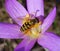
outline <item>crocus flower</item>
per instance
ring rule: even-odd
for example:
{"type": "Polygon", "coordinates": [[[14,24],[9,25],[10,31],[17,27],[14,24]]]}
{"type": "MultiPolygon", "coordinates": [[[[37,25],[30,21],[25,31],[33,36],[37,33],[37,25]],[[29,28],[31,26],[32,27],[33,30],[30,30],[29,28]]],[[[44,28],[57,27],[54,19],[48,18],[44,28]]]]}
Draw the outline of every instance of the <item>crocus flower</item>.
{"type": "Polygon", "coordinates": [[[5,0],[5,6],[6,10],[11,17],[17,24],[12,24],[4,23],[0,23],[0,38],[11,39],[23,39],[21,43],[13,50],[16,51],[31,51],[31,49],[34,45],[37,40],[37,43],[43,47],[44,48],[50,49],[48,50],[50,51],[60,51],[60,37],[59,37],[55,34],[50,32],[46,32],[49,27],[50,27],[54,20],[56,15],[56,8],[55,6],[44,20],[44,5],[43,0],[26,0],[27,2],[27,7],[28,11],[16,0],[5,0]],[[31,19],[30,20],[35,18],[36,16],[39,20],[39,23],[35,24],[34,26],[29,29],[31,30],[29,30],[25,33],[21,32],[20,29],[20,28],[24,23],[30,21],[27,19],[31,19]]]}

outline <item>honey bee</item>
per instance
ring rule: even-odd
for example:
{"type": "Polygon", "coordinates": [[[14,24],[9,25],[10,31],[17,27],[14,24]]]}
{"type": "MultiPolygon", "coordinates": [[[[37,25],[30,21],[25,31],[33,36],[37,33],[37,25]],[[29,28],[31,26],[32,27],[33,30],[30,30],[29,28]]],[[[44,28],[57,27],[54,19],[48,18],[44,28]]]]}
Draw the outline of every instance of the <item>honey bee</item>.
{"type": "Polygon", "coordinates": [[[39,19],[36,17],[33,19],[31,19],[26,22],[21,26],[20,31],[24,32],[25,31],[31,29],[31,27],[32,27],[37,23],[39,23],[39,19]]]}

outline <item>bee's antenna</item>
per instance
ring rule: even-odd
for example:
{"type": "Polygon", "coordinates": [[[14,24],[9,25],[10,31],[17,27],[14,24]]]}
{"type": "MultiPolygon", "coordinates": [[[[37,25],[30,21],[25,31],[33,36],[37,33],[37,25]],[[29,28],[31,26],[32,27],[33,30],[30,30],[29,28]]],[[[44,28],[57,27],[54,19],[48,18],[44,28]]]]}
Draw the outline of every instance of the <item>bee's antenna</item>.
{"type": "Polygon", "coordinates": [[[40,10],[36,10],[35,15],[36,18],[37,12],[40,10]]]}

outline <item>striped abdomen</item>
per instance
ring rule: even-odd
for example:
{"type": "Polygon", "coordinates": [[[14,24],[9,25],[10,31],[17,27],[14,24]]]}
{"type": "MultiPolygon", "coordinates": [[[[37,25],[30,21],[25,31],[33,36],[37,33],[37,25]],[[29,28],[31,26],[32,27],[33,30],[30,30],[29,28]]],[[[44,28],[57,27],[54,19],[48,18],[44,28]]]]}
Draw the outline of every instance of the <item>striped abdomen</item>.
{"type": "Polygon", "coordinates": [[[40,23],[39,22],[38,18],[35,17],[35,19],[32,19],[26,22],[21,26],[20,30],[24,32],[25,30],[32,29],[30,28],[36,24],[36,23],[40,23]]]}

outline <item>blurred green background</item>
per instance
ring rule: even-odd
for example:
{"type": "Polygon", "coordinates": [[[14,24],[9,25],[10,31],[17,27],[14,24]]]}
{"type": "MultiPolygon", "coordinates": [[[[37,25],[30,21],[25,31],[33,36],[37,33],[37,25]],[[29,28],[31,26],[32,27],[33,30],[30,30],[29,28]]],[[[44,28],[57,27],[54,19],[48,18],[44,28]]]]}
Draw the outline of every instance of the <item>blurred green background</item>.
{"type": "MultiPolygon", "coordinates": [[[[45,11],[45,18],[55,5],[57,6],[57,11],[56,18],[53,24],[48,30],[49,31],[56,33],[59,37],[60,35],[60,3],[59,5],[60,1],[60,0],[44,0],[45,9],[44,7],[45,11]]],[[[0,39],[0,51],[13,51],[13,50],[17,45],[20,41],[21,42],[22,41],[18,39],[18,40],[13,39],[15,40],[5,39],[0,39]]],[[[0,0],[0,22],[4,22],[13,23],[13,22],[9,15],[8,16],[8,12],[7,14],[6,11],[4,7],[4,0],[0,0]]],[[[32,51],[47,51],[49,50],[45,49],[41,46],[40,46],[36,43],[34,47],[33,46],[32,51]]],[[[22,5],[26,8],[26,0],[18,0],[22,5]]]]}

